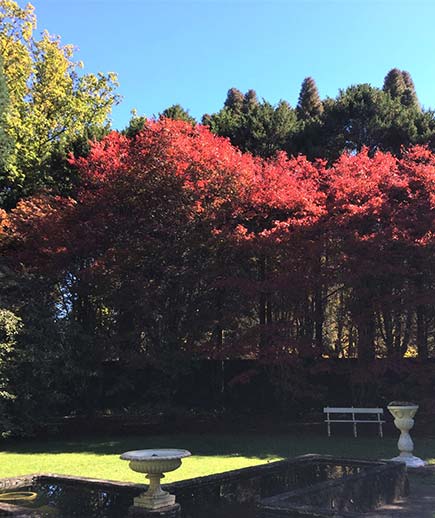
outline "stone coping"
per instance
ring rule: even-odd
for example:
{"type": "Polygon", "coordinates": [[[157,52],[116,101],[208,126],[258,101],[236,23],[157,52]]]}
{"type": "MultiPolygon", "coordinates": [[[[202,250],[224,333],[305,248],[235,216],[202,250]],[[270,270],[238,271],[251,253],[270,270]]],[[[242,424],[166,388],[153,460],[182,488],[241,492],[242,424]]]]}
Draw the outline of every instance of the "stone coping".
{"type": "MultiPolygon", "coordinates": [[[[368,461],[360,459],[352,459],[316,454],[307,454],[278,461],[269,462],[255,466],[237,469],[215,474],[202,476],[161,485],[168,489],[185,488],[200,482],[202,484],[213,483],[219,480],[224,480],[235,477],[249,478],[252,473],[274,471],[278,471],[285,465],[316,460],[323,462],[332,461],[336,463],[345,462],[357,463],[363,465],[373,466],[373,464],[381,464],[385,461],[368,461]]],[[[51,479],[57,480],[60,482],[69,482],[88,485],[96,485],[110,489],[127,489],[143,491],[147,489],[148,484],[144,484],[103,479],[45,472],[0,479],[0,491],[4,491],[8,489],[22,487],[33,484],[36,480],[51,479]]]]}
{"type": "Polygon", "coordinates": [[[187,488],[195,485],[199,483],[204,484],[211,484],[220,480],[224,481],[230,478],[235,478],[242,479],[251,477],[253,473],[264,474],[281,471],[284,466],[289,465],[316,462],[324,464],[330,462],[336,464],[348,464],[370,467],[385,465],[389,461],[375,460],[371,461],[367,460],[332,456],[331,455],[309,454],[299,456],[278,461],[275,461],[255,466],[228,471],[222,473],[193,478],[171,483],[164,486],[168,489],[187,488]]]}
{"type": "MultiPolygon", "coordinates": [[[[254,473],[280,471],[285,465],[317,461],[323,463],[332,462],[336,464],[345,464],[350,463],[354,465],[373,467],[376,465],[397,464],[387,460],[368,460],[317,454],[307,454],[299,456],[248,467],[227,471],[220,473],[188,479],[161,485],[168,489],[185,488],[200,482],[201,484],[212,483],[217,481],[235,477],[248,478],[254,473]]],[[[141,484],[139,483],[119,481],[45,472],[37,473],[0,479],[0,491],[4,491],[8,489],[22,487],[33,484],[37,479],[42,480],[47,478],[52,479],[56,479],[61,482],[69,482],[90,485],[96,485],[110,489],[127,489],[144,491],[149,487],[147,483],[141,484]]],[[[417,468],[421,470],[428,468],[417,468]]]]}

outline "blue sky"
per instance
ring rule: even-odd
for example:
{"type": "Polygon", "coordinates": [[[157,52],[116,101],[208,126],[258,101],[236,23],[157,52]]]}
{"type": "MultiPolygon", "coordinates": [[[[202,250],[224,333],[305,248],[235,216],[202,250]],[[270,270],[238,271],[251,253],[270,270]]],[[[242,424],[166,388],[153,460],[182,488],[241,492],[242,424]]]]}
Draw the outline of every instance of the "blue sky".
{"type": "Polygon", "coordinates": [[[274,103],[284,98],[295,106],[303,77],[312,76],[316,81],[322,97],[337,95],[338,89],[364,82],[381,87],[386,72],[394,66],[409,71],[413,77],[420,100],[425,107],[435,107],[435,39],[433,26],[435,18],[435,1],[427,0],[195,0],[33,0],[38,20],[38,31],[45,29],[61,36],[64,43],[73,43],[80,49],[76,56],[85,62],[85,72],[113,71],[118,73],[123,101],[113,111],[112,119],[114,128],[122,128],[127,125],[132,107],[141,114],[151,116],[178,102],[199,120],[203,113],[211,113],[221,108],[229,88],[234,86],[243,91],[254,88],[259,97],[274,103]]]}

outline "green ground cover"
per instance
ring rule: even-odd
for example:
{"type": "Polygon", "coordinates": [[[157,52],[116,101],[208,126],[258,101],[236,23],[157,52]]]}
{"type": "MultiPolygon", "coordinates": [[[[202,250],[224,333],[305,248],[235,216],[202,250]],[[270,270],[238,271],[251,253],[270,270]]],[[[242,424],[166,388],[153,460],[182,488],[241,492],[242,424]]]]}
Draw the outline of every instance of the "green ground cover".
{"type": "MultiPolygon", "coordinates": [[[[366,458],[392,458],[396,453],[397,437],[380,439],[376,436],[358,438],[338,436],[333,437],[305,434],[227,434],[177,435],[106,437],[75,440],[64,440],[5,442],[1,445],[0,460],[0,478],[40,472],[64,474],[131,482],[145,482],[144,476],[131,472],[127,462],[118,459],[121,453],[129,450],[162,447],[187,448],[195,455],[184,460],[180,469],[166,476],[165,482],[169,482],[201,476],[264,463],[283,458],[309,453],[317,453],[366,458]]],[[[435,437],[416,439],[416,454],[430,462],[435,464],[435,437]]]]}

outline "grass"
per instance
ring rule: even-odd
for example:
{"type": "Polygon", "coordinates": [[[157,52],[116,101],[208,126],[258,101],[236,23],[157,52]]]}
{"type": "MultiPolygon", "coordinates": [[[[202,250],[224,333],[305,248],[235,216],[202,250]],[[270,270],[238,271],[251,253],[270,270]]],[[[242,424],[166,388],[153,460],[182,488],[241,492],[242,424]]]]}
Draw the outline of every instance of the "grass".
{"type": "MultiPolygon", "coordinates": [[[[380,439],[376,436],[358,438],[338,436],[329,438],[324,436],[301,434],[263,434],[177,435],[105,437],[72,441],[62,440],[4,442],[0,454],[0,478],[40,472],[63,474],[122,481],[137,482],[145,482],[144,476],[133,472],[128,468],[128,463],[119,459],[121,453],[130,450],[161,447],[186,448],[195,455],[184,460],[181,469],[166,475],[165,482],[169,482],[256,465],[288,457],[309,453],[318,453],[361,458],[391,458],[397,454],[397,437],[380,439]]],[[[435,463],[435,437],[416,439],[416,454],[431,463],[435,463]]]]}

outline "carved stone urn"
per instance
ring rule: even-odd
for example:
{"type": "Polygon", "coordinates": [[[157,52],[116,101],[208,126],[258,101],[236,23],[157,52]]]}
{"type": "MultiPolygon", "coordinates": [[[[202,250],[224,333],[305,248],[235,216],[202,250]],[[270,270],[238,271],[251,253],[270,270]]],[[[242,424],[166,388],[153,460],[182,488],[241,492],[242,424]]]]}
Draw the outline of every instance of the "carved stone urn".
{"type": "Polygon", "coordinates": [[[421,459],[413,455],[414,445],[409,432],[414,427],[414,417],[419,407],[418,405],[408,402],[391,402],[387,407],[394,418],[394,423],[401,433],[398,442],[398,448],[400,452],[400,455],[392,459],[394,461],[404,462],[409,467],[420,467],[425,465],[425,462],[421,459]]]}
{"type": "Polygon", "coordinates": [[[190,451],[177,449],[150,449],[144,450],[130,451],[122,454],[120,458],[129,461],[129,467],[134,471],[146,474],[150,482],[148,490],[134,499],[134,507],[150,510],[156,510],[165,509],[169,510],[173,507],[178,506],[175,502],[175,496],[167,492],[162,490],[160,482],[166,472],[174,471],[181,466],[181,459],[191,455],[190,451]]]}

